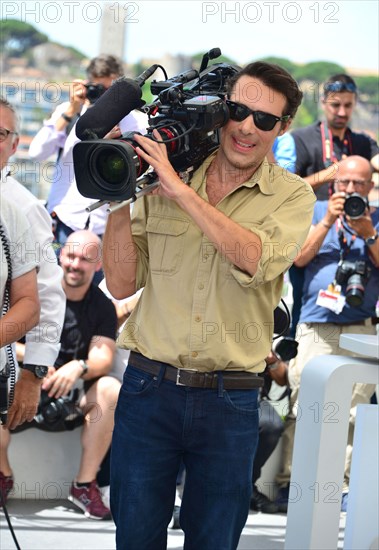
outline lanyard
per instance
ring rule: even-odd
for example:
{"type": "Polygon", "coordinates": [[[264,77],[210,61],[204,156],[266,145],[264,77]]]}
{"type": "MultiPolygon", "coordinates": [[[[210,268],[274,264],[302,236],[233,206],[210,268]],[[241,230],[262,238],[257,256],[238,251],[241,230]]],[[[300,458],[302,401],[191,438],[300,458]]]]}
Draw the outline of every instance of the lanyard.
{"type": "Polygon", "coordinates": [[[336,221],[336,227],[338,235],[338,238],[340,246],[340,262],[344,261],[349,253],[355,241],[357,236],[356,234],[352,234],[350,241],[350,243],[347,242],[347,238],[340,217],[336,221]]]}
{"type": "MultiPolygon", "coordinates": [[[[330,128],[323,122],[321,122],[320,131],[321,129],[322,150],[324,167],[327,168],[339,160],[336,156],[334,152],[333,141],[333,137],[331,133],[330,128]]],[[[350,131],[347,127],[343,141],[343,146],[342,151],[341,158],[352,155],[352,143],[351,138],[350,131]]]]}

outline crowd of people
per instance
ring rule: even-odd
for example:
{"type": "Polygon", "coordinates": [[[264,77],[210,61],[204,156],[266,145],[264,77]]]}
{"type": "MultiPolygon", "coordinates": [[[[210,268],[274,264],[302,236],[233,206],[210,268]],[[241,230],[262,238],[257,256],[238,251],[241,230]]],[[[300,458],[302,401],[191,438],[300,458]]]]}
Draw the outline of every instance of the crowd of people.
{"type": "MultiPolygon", "coordinates": [[[[114,56],[102,55],[89,62],[86,80],[74,80],[69,101],[59,106],[30,143],[29,157],[39,161],[55,155],[57,166],[46,207],[13,178],[6,164],[18,146],[20,127],[18,114],[5,97],[0,100],[1,235],[3,312],[0,322],[1,372],[17,358],[20,368],[8,405],[1,404],[0,463],[0,505],[5,504],[14,482],[8,451],[12,431],[35,418],[43,395],[56,400],[78,390],[77,405],[82,415],[81,460],[68,497],[88,518],[115,521],[117,549],[167,548],[167,528],[175,511],[174,526],[184,529],[187,549],[236,548],[250,509],[267,513],[287,512],[298,395],[303,367],[313,357],[324,354],[349,354],[339,348],[340,333],[376,334],[376,305],[379,295],[379,209],[370,205],[374,171],[379,171],[379,147],[372,137],[350,130],[349,123],[359,96],[355,81],[346,74],[333,75],[324,85],[320,120],[308,127],[289,131],[303,95],[292,75],[279,66],[261,62],[250,63],[229,80],[226,99],[230,119],[222,129],[219,149],[207,158],[186,185],[174,170],[158,133],[152,133],[157,141],[146,138],[147,116],[136,110],[125,117],[103,139],[117,138],[125,131],[136,131],[136,153],[154,169],[160,185],[134,203],[108,213],[105,207],[87,213],[88,200],[79,194],[72,168],[76,121],[123,72],[122,63],[114,56]],[[291,328],[285,327],[299,347],[289,360],[273,350],[274,312],[281,299],[284,275],[288,270],[292,281],[294,302],[291,328]],[[282,438],[282,465],[277,477],[278,496],[266,495],[259,484],[262,468],[282,438]],[[288,390],[290,407],[284,423],[269,400],[272,380],[288,390]],[[105,502],[97,480],[101,473],[111,485],[110,506],[105,502]],[[347,206],[351,194],[358,199],[359,213],[347,206]],[[114,250],[128,250],[128,261],[120,261],[114,250]],[[178,480],[185,478],[180,499],[176,498],[178,480]],[[251,87],[261,90],[259,96],[248,94],[251,87]]],[[[354,385],[341,508],[346,512],[356,405],[371,402],[375,389],[371,384],[354,385]]]]}

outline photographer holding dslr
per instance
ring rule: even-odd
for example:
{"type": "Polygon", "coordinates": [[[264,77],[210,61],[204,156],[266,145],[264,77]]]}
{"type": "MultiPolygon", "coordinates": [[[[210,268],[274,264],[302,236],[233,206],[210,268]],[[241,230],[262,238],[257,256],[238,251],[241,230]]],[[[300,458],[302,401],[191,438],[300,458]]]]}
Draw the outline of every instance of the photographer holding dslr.
{"type": "Polygon", "coordinates": [[[252,471],[258,436],[258,391],[263,379],[257,375],[263,371],[272,343],[274,310],[280,300],[284,273],[293,261],[289,250],[302,245],[309,229],[315,197],[310,187],[302,179],[265,160],[276,137],[287,131],[301,101],[302,94],[293,78],[279,66],[255,61],[236,73],[228,82],[226,104],[229,119],[222,128],[219,147],[203,161],[188,185],[179,177],[168,158],[167,150],[158,131],[154,130],[152,139],[136,135],[137,153],[153,168],[159,179],[159,187],[135,202],[131,221],[129,205],[114,210],[109,217],[104,238],[103,260],[108,288],[115,298],[121,299],[145,288],[119,339],[120,346],[132,349],[116,409],[111,458],[111,508],[116,527],[116,541],[118,550],[162,549],[167,547],[167,527],[171,519],[174,504],[177,474],[182,460],[187,470],[179,522],[185,534],[185,549],[235,550],[248,515],[252,486],[252,471]]]}
{"type": "MultiPolygon", "coordinates": [[[[333,184],[332,194],[329,200],[316,202],[313,224],[308,237],[295,262],[296,266],[304,267],[305,276],[301,312],[296,337],[299,343],[297,357],[290,362],[288,375],[291,389],[291,411],[287,418],[283,441],[283,469],[276,478],[280,488],[278,499],[280,511],[287,510],[298,394],[302,371],[307,362],[315,356],[324,354],[357,355],[339,348],[339,338],[342,333],[361,334],[376,334],[375,319],[375,309],[379,291],[379,241],[378,237],[379,219],[379,208],[370,208],[367,198],[372,186],[372,170],[369,160],[359,156],[350,156],[339,163],[338,177],[333,184]]],[[[356,384],[353,390],[341,510],[346,511],[356,404],[369,402],[375,390],[375,385],[356,384]]]]}
{"type": "MultiPolygon", "coordinates": [[[[45,160],[53,154],[57,154],[57,163],[47,202],[47,208],[55,223],[55,238],[58,243],[63,246],[69,234],[79,229],[89,229],[101,237],[104,232],[107,214],[105,208],[98,209],[89,215],[85,208],[92,202],[85,198],[78,192],[74,175],[72,152],[75,144],[78,140],[73,129],[80,116],[93,106],[101,95],[111,86],[114,80],[123,75],[124,71],[122,61],[111,55],[103,54],[92,59],[87,68],[87,80],[75,80],[70,91],[70,101],[58,106],[50,119],[46,121],[31,143],[29,150],[30,159],[39,161],[45,160]]],[[[120,123],[120,127],[116,126],[108,134],[107,138],[116,138],[120,136],[122,131],[136,131],[145,132],[147,117],[138,111],[131,111],[120,123]]],[[[96,274],[95,281],[100,282],[96,274]]]]}

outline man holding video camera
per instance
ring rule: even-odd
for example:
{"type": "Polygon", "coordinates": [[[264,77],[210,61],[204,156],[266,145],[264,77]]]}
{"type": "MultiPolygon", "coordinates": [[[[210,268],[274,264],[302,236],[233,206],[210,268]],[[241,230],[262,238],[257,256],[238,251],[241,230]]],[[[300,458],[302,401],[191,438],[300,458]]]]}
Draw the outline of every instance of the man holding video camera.
{"type": "MultiPolygon", "coordinates": [[[[342,333],[363,334],[376,334],[375,319],[379,287],[379,209],[369,207],[367,198],[372,186],[372,169],[368,160],[359,156],[351,156],[339,163],[338,178],[334,182],[334,188],[329,201],[317,201],[311,231],[294,265],[305,267],[302,305],[299,324],[297,329],[298,355],[289,365],[289,379],[291,390],[291,411],[287,418],[283,441],[283,468],[277,478],[280,489],[277,501],[282,512],[287,510],[298,394],[303,368],[310,359],[318,355],[330,354],[357,355],[339,348],[339,338],[342,333]]],[[[357,403],[369,403],[375,389],[374,385],[356,384],[353,391],[341,510],[346,512],[355,412],[357,403]]]]}
{"type": "Polygon", "coordinates": [[[134,204],[132,221],[128,205],[110,214],[104,239],[104,266],[109,290],[115,298],[121,299],[144,287],[141,297],[119,339],[120,345],[132,349],[116,409],[111,462],[111,508],[116,527],[117,549],[167,548],[167,530],[173,510],[178,469],[183,460],[186,476],[180,518],[187,549],[235,549],[248,515],[252,486],[252,470],[258,435],[258,390],[263,380],[257,375],[263,371],[272,343],[274,309],[280,301],[284,273],[290,266],[309,229],[315,197],[310,187],[299,178],[264,160],[276,137],[287,130],[303,96],[293,78],[280,67],[256,61],[230,78],[226,103],[230,118],[221,131],[220,147],[203,162],[187,186],[172,167],[158,131],[152,133],[157,142],[142,136],[135,136],[138,154],[154,169],[161,185],[134,204]]]}

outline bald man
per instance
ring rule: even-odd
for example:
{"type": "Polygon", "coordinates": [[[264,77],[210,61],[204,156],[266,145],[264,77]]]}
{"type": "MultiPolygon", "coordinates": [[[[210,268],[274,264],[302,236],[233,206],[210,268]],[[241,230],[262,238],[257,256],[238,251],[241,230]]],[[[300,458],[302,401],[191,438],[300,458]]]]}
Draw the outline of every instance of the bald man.
{"type": "MultiPolygon", "coordinates": [[[[107,375],[111,371],[115,350],[115,341],[117,326],[117,318],[114,305],[92,281],[95,273],[101,269],[101,241],[98,236],[88,230],[80,230],[70,235],[61,251],[60,261],[63,271],[62,285],[66,295],[66,312],[62,331],[60,352],[53,366],[49,367],[49,372],[42,385],[42,390],[46,391],[50,397],[58,398],[66,395],[83,379],[83,390],[79,404],[85,416],[81,437],[82,451],[78,474],[70,489],[69,500],[79,507],[88,518],[100,520],[112,519],[109,508],[104,505],[96,480],[96,476],[102,461],[110,447],[114,421],[114,411],[121,383],[115,378],[107,375]]],[[[7,448],[1,449],[1,460],[4,465],[7,461],[7,448]]]]}
{"type": "MultiPolygon", "coordinates": [[[[287,418],[283,439],[283,469],[276,479],[280,488],[278,502],[281,511],[286,511],[287,507],[298,395],[302,371],[307,362],[315,356],[329,354],[357,356],[339,347],[340,334],[377,334],[374,322],[379,285],[379,241],[378,237],[379,219],[379,209],[370,207],[367,198],[373,186],[371,164],[366,158],[352,155],[339,163],[338,178],[334,182],[334,191],[329,200],[316,202],[312,225],[309,234],[295,262],[296,266],[305,267],[305,276],[302,305],[296,338],[299,342],[298,355],[289,365],[289,378],[291,389],[291,411],[287,418]],[[362,206],[362,213],[358,215],[358,206],[362,206]],[[350,200],[357,201],[352,209],[350,200]]],[[[346,511],[350,472],[350,466],[356,404],[369,403],[376,386],[356,383],[353,393],[343,487],[342,511],[346,511]]]]}

